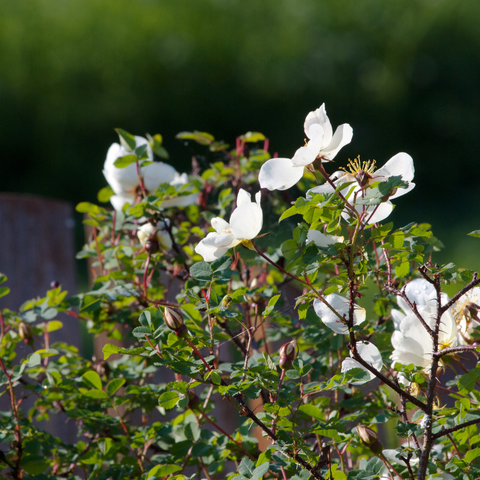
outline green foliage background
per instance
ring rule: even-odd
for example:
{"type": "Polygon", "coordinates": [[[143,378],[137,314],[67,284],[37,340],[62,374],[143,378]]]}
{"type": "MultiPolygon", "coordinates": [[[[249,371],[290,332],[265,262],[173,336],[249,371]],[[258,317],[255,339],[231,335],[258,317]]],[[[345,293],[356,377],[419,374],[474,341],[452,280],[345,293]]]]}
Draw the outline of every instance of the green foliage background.
{"type": "Polygon", "coordinates": [[[128,0],[7,0],[0,4],[0,137],[2,156],[1,191],[29,192],[77,201],[95,201],[97,191],[105,184],[101,171],[108,146],[117,138],[112,128],[121,127],[136,134],[162,132],[173,165],[179,170],[188,170],[192,151],[173,138],[178,131],[201,129],[232,143],[236,135],[252,130],[262,131],[270,138],[271,151],[290,157],[304,138],[302,126],[306,113],[325,102],[333,124],[350,123],[354,129],[354,142],[342,151],[342,159],[359,155],[364,159],[375,158],[380,165],[398,151],[407,151],[415,158],[417,188],[404,200],[395,217],[400,223],[414,207],[419,221],[430,221],[448,246],[464,253],[475,253],[474,239],[464,239],[464,234],[479,227],[471,223],[480,217],[478,194],[478,126],[480,122],[480,52],[480,3],[457,0],[362,0],[190,0],[186,1],[128,0]]]}

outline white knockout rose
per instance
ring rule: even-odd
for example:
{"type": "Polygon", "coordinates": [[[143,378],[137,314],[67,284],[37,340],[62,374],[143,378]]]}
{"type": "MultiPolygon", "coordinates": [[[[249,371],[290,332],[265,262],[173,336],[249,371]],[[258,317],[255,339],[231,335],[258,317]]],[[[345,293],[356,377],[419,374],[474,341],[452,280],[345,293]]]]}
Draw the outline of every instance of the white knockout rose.
{"type": "MultiPolygon", "coordinates": [[[[356,344],[358,353],[363,360],[379,371],[381,370],[383,363],[381,355],[377,347],[373,344],[369,342],[359,342],[356,344]]],[[[364,367],[357,361],[352,358],[346,358],[342,363],[341,370],[342,374],[354,368],[360,368],[369,374],[369,380],[361,380],[350,382],[354,385],[362,385],[374,379],[375,375],[364,367]]]]}
{"type": "Polygon", "coordinates": [[[261,188],[266,188],[270,190],[285,190],[290,188],[302,178],[305,167],[313,163],[317,158],[326,161],[332,160],[343,146],[351,142],[353,131],[350,125],[344,124],[338,127],[334,133],[329,119],[326,113],[324,103],[318,109],[309,113],[305,119],[304,128],[308,141],[306,145],[298,149],[292,159],[286,158],[273,158],[263,164],[259,173],[259,181],[261,188]]]}
{"type": "MultiPolygon", "coordinates": [[[[389,216],[393,209],[393,204],[389,201],[410,192],[416,186],[412,182],[414,175],[414,166],[412,157],[406,153],[401,152],[389,159],[384,166],[376,170],[375,161],[362,162],[358,159],[349,162],[348,170],[334,172],[330,177],[336,187],[348,183],[352,183],[348,187],[346,186],[342,193],[359,214],[363,215],[365,221],[369,224],[380,222],[389,216]],[[403,181],[408,183],[408,188],[398,188],[386,199],[378,205],[366,205],[359,203],[365,195],[369,187],[380,182],[384,182],[394,176],[400,176],[403,181]]],[[[328,182],[314,188],[307,193],[307,197],[311,198],[315,194],[330,194],[334,192],[334,187],[328,182]]],[[[341,215],[347,219],[353,215],[346,207],[341,215]]]]}
{"type": "Polygon", "coordinates": [[[139,240],[143,247],[146,247],[149,242],[153,245],[153,251],[155,251],[159,248],[166,250],[170,250],[172,247],[172,240],[167,230],[166,229],[167,225],[166,221],[158,221],[155,226],[151,223],[147,223],[143,225],[139,228],[137,232],[137,236],[139,240]]]}
{"type": "Polygon", "coordinates": [[[255,238],[261,230],[263,225],[263,213],[260,204],[261,196],[261,192],[257,192],[255,196],[255,202],[251,202],[251,194],[240,188],[237,198],[237,207],[232,213],[228,224],[223,218],[216,217],[211,220],[211,224],[215,231],[208,234],[195,248],[195,252],[201,255],[206,262],[214,261],[224,255],[229,249],[234,247],[246,240],[251,240],[255,238]]]}
{"type": "MultiPolygon", "coordinates": [[[[140,189],[140,183],[137,172],[135,162],[124,168],[118,168],[114,164],[117,159],[124,156],[133,154],[119,144],[114,142],[108,150],[103,172],[106,179],[114,192],[110,199],[112,205],[117,211],[121,211],[126,203],[133,204],[140,189]]],[[[143,179],[144,185],[147,192],[153,192],[163,183],[168,183],[171,185],[184,185],[189,181],[185,173],[181,175],[171,166],[162,162],[153,161],[153,154],[151,146],[145,138],[139,136],[135,136],[136,148],[146,144],[147,160],[154,162],[140,168],[140,174],[143,179]]],[[[198,194],[191,194],[193,195],[181,196],[171,199],[167,199],[162,202],[162,207],[185,206],[194,204],[198,194]]]]}
{"type": "MultiPolygon", "coordinates": [[[[347,321],[349,312],[349,300],[337,294],[330,294],[325,297],[325,301],[340,315],[338,316],[323,302],[318,299],[315,299],[313,305],[316,313],[327,327],[340,334],[348,334],[348,329],[347,324],[340,320],[339,316],[346,319],[347,321]]],[[[365,309],[355,305],[354,314],[354,325],[358,325],[364,322],[366,318],[366,313],[365,309]]]]}

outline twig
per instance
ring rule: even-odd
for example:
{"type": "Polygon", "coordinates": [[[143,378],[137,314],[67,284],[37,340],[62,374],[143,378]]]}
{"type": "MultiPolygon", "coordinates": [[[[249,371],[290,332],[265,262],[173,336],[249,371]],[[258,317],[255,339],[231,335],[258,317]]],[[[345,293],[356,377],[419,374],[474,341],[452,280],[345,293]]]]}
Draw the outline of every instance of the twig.
{"type": "Polygon", "coordinates": [[[479,424],[480,422],[480,418],[473,420],[451,427],[447,429],[443,429],[439,432],[435,434],[432,435],[433,440],[440,438],[445,435],[448,435],[454,432],[462,429],[472,425],[479,424]]]}

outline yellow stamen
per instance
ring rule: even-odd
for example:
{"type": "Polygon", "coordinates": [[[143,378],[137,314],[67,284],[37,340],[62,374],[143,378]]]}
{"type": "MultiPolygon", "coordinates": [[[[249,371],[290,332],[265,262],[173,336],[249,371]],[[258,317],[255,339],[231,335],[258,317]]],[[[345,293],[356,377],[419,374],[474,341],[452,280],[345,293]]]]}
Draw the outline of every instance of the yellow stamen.
{"type": "Polygon", "coordinates": [[[353,160],[349,159],[347,167],[348,169],[341,167],[339,168],[343,170],[347,173],[351,173],[354,176],[361,171],[365,172],[368,175],[372,175],[376,168],[376,161],[372,160],[361,162],[360,160],[360,156],[359,156],[353,160]]]}

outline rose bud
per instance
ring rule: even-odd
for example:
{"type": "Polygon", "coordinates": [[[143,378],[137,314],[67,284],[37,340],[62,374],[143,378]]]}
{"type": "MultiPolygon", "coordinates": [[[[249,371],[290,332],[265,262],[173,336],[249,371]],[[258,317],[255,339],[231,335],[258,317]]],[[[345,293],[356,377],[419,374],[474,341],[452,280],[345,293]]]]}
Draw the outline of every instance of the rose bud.
{"type": "Polygon", "coordinates": [[[27,323],[23,321],[19,322],[18,331],[20,338],[25,342],[23,343],[30,345],[33,349],[34,342],[33,338],[33,334],[31,326],[27,323]]]}
{"type": "Polygon", "coordinates": [[[286,371],[291,369],[293,365],[293,360],[297,357],[296,345],[296,341],[294,340],[287,343],[282,346],[279,351],[280,358],[279,361],[279,365],[281,369],[286,371]]]}
{"type": "Polygon", "coordinates": [[[170,329],[175,332],[176,335],[182,338],[186,336],[188,332],[188,330],[184,323],[183,315],[177,310],[169,307],[165,307],[164,314],[164,318],[166,326],[170,329]]]}
{"type": "Polygon", "coordinates": [[[188,390],[187,393],[187,395],[189,399],[188,407],[193,410],[198,409],[198,408],[200,405],[200,398],[196,395],[194,391],[190,390],[188,390]]]}
{"type": "Polygon", "coordinates": [[[362,442],[365,445],[370,448],[371,451],[376,454],[380,454],[383,450],[383,446],[379,440],[378,441],[378,436],[376,432],[370,428],[359,425],[357,428],[357,432],[362,442]]]}

